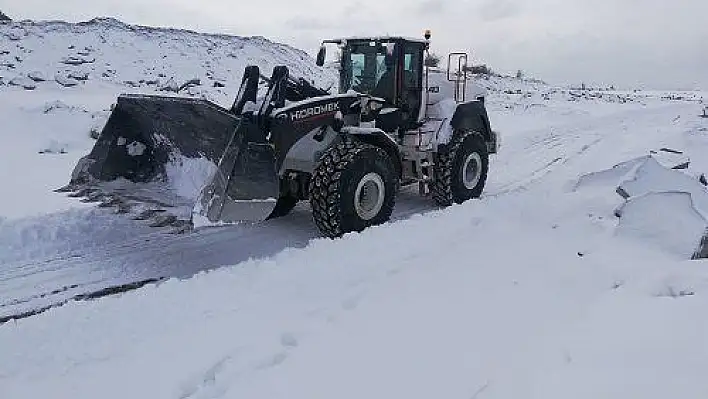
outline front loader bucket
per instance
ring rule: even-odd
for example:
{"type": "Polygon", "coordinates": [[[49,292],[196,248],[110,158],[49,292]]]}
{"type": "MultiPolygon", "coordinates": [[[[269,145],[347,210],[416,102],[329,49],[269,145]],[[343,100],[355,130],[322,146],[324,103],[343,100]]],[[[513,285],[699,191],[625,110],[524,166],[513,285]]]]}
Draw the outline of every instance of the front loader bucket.
{"type": "Polygon", "coordinates": [[[247,120],[243,120],[232,136],[218,164],[218,168],[209,182],[202,190],[194,214],[200,216],[200,224],[205,217],[209,223],[248,221],[258,221],[265,220],[275,208],[279,194],[279,182],[275,165],[275,153],[273,147],[259,139],[263,134],[259,126],[247,120]]]}
{"type": "Polygon", "coordinates": [[[264,220],[271,213],[279,194],[279,182],[272,148],[266,143],[264,131],[247,116],[235,114],[208,101],[200,99],[142,95],[121,95],[91,153],[81,159],[73,172],[69,185],[56,191],[75,191],[74,196],[87,196],[89,201],[101,201],[103,205],[118,205],[120,211],[128,211],[134,205],[142,206],[142,210],[162,217],[156,224],[170,225],[191,224],[193,212],[205,216],[211,223],[264,220]]]}

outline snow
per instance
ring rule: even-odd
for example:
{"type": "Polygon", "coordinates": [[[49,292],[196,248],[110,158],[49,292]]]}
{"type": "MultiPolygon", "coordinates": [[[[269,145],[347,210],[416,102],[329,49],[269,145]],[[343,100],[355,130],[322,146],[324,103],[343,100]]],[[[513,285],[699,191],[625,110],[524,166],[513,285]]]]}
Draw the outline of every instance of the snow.
{"type": "Polygon", "coordinates": [[[367,135],[384,133],[380,128],[372,127],[347,126],[346,126],[341,129],[341,132],[356,135],[367,135]]]}
{"type": "Polygon", "coordinates": [[[685,192],[689,194],[698,209],[704,214],[708,215],[708,192],[704,186],[696,179],[686,174],[676,170],[671,170],[659,164],[653,157],[650,157],[635,168],[633,172],[626,176],[620,183],[618,189],[623,196],[630,197],[640,196],[652,192],[685,192]]]}
{"type": "Polygon", "coordinates": [[[132,142],[126,145],[128,154],[131,156],[139,156],[143,155],[144,152],[147,147],[143,143],[135,141],[132,142]]]}
{"type": "Polygon", "coordinates": [[[12,398],[30,398],[54,391],[70,396],[118,398],[137,395],[153,397],[330,397],[355,398],[378,395],[389,397],[469,396],[483,387],[486,397],[579,397],[649,397],[681,392],[683,397],[700,397],[708,386],[697,371],[708,367],[704,341],[708,323],[695,315],[705,307],[706,284],[690,287],[697,295],[669,300],[645,289],[658,285],[656,273],[663,278],[705,282],[706,272],[668,259],[659,252],[641,251],[610,242],[580,258],[576,253],[587,239],[598,238],[572,227],[554,230],[548,225],[520,222],[523,212],[507,211],[527,196],[489,199],[473,206],[460,206],[336,241],[315,240],[306,249],[285,251],[269,259],[247,262],[184,281],[174,280],[117,297],[89,303],[74,303],[0,329],[0,341],[6,343],[0,375],[5,375],[4,392],[12,398]],[[513,251],[503,251],[499,237],[514,235],[513,251]],[[410,242],[424,242],[432,235],[439,245],[411,247],[410,242]],[[475,260],[463,255],[469,251],[478,254],[475,260]],[[617,261],[632,256],[635,262],[617,261]]]}
{"type": "MultiPolygon", "coordinates": [[[[505,134],[501,152],[491,158],[489,179],[482,198],[441,210],[409,188],[399,194],[392,222],[335,240],[319,238],[306,202],[288,216],[256,225],[209,227],[184,235],[171,235],[137,221],[50,191],[65,184],[78,159],[93,147],[92,130],[106,118],[118,92],[159,92],[159,85],[146,83],[174,66],[175,83],[212,75],[227,83],[226,89],[206,84],[185,89],[179,95],[204,96],[230,106],[244,65],[252,59],[271,66],[300,52],[259,39],[217,37],[178,31],[132,28],[111,19],[87,24],[15,23],[0,26],[4,46],[25,57],[14,69],[0,67],[3,76],[39,71],[49,77],[64,69],[63,57],[96,58],[82,65],[90,78],[68,88],[47,79],[30,92],[18,86],[0,85],[0,134],[7,145],[0,149],[0,217],[0,321],[0,391],[3,397],[18,399],[45,397],[100,398],[291,398],[434,397],[495,398],[703,398],[708,390],[708,320],[703,316],[708,302],[708,271],[703,260],[689,260],[705,229],[698,176],[708,172],[708,124],[699,115],[706,93],[578,91],[504,77],[475,78],[490,91],[486,102],[492,126],[505,134]],[[119,286],[158,281],[117,295],[103,295],[119,286]],[[674,157],[662,153],[661,147],[682,151],[674,157]],[[46,309],[43,313],[15,320],[10,318],[46,309]],[[670,170],[688,158],[688,169],[670,170]],[[66,150],[40,154],[46,148],[66,150]],[[616,193],[621,185],[629,197],[616,193]]],[[[197,193],[195,182],[213,172],[200,159],[184,160],[188,174],[172,175],[176,190],[188,197],[197,193]]],[[[314,61],[303,56],[292,63],[305,76],[326,80],[327,74],[315,72],[314,61]]]]}
{"type": "MultiPolygon", "coordinates": [[[[690,258],[700,255],[704,236],[708,233],[708,193],[699,180],[678,170],[670,169],[662,165],[652,156],[640,158],[632,168],[620,178],[617,193],[628,200],[615,211],[621,217],[617,234],[632,236],[649,241],[653,246],[662,248],[683,258],[690,258]]],[[[612,169],[618,171],[631,165],[627,163],[612,169]]]]}
{"type": "Polygon", "coordinates": [[[351,36],[343,37],[339,38],[327,39],[327,42],[332,42],[336,43],[342,41],[358,41],[365,40],[384,41],[400,39],[410,41],[422,43],[426,43],[426,39],[420,37],[404,36],[390,36],[351,36]]]}
{"type": "MultiPolygon", "coordinates": [[[[443,119],[442,122],[438,123],[438,127],[434,129],[437,133],[437,137],[433,142],[440,144],[447,144],[452,137],[453,131],[451,124],[452,118],[455,112],[457,105],[454,99],[448,99],[439,101],[429,107],[427,115],[431,118],[436,119],[443,119]]],[[[431,122],[428,124],[433,124],[436,122],[431,122]]]]}
{"type": "Polygon", "coordinates": [[[208,182],[211,181],[217,170],[217,165],[205,158],[190,158],[181,156],[176,159],[172,160],[165,165],[166,173],[168,179],[172,184],[177,195],[190,199],[196,199],[199,195],[203,186],[208,182]]]}
{"type": "Polygon", "coordinates": [[[698,252],[702,237],[708,230],[708,220],[696,209],[690,193],[686,192],[661,191],[649,193],[630,198],[618,211],[621,215],[617,233],[626,236],[630,236],[647,241],[657,248],[662,248],[669,252],[674,253],[680,258],[690,258],[698,252]]]}

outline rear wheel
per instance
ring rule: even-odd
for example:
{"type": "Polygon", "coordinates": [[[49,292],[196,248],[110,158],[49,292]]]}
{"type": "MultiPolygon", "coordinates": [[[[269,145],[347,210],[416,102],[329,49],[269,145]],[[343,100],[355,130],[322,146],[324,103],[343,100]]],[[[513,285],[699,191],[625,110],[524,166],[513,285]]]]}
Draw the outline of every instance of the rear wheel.
{"type": "Polygon", "coordinates": [[[449,206],[455,203],[461,203],[473,198],[480,198],[486,182],[488,170],[488,153],[486,144],[480,134],[475,132],[457,131],[446,148],[437,154],[434,169],[435,176],[431,185],[431,195],[438,205],[449,206]]]}
{"type": "Polygon", "coordinates": [[[375,146],[363,143],[351,138],[346,138],[325,152],[314,172],[310,184],[310,199],[315,223],[320,231],[325,235],[332,238],[354,231],[361,231],[368,227],[381,224],[389,220],[395,203],[396,179],[392,162],[385,151],[375,146]]]}

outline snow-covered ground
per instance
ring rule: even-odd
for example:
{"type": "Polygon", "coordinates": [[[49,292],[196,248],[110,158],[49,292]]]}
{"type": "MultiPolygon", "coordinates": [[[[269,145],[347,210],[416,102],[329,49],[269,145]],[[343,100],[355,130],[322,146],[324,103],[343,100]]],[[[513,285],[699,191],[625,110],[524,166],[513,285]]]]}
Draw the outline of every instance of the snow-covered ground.
{"type": "MultiPolygon", "coordinates": [[[[479,81],[490,89],[488,107],[492,124],[503,134],[501,153],[491,159],[489,182],[482,199],[440,211],[412,192],[401,193],[393,222],[336,240],[319,239],[305,203],[290,215],[255,227],[214,228],[177,237],[50,191],[66,183],[75,163],[94,144],[88,132],[104,118],[117,92],[157,90],[158,85],[125,86],[148,70],[133,63],[138,48],[146,54],[143,62],[163,71],[162,55],[176,65],[173,82],[233,71],[222,88],[207,83],[186,90],[228,105],[249,54],[266,66],[281,62],[279,46],[260,41],[252,48],[236,39],[221,38],[207,68],[203,41],[218,40],[182,32],[151,31],[149,36],[111,20],[80,27],[67,25],[0,26],[4,42],[31,50],[15,68],[0,67],[4,82],[36,70],[53,77],[68,46],[93,48],[97,62],[116,65],[116,79],[99,74],[71,88],[53,81],[39,82],[34,90],[0,84],[1,137],[7,145],[0,149],[0,174],[3,190],[0,229],[0,318],[25,313],[120,284],[162,279],[161,283],[90,301],[72,301],[34,316],[0,324],[0,390],[3,398],[71,397],[230,398],[244,397],[285,398],[433,398],[704,398],[708,384],[703,376],[708,370],[708,269],[703,261],[690,261],[706,228],[706,189],[698,180],[708,169],[708,119],[699,118],[706,93],[576,91],[498,77],[479,81]],[[224,56],[232,42],[245,47],[237,57],[224,56]],[[100,35],[110,43],[131,43],[109,51],[100,35]],[[670,170],[688,161],[688,169],[670,170]]],[[[330,75],[316,75],[305,57],[291,67],[323,83],[330,75]]],[[[0,62],[12,62],[7,53],[0,62]]]]}

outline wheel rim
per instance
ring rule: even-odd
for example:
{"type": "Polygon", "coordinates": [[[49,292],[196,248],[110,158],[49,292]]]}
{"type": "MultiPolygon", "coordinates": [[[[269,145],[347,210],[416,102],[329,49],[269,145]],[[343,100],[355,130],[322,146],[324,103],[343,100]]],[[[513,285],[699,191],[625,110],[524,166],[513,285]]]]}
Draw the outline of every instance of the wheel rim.
{"type": "Polygon", "coordinates": [[[383,205],[385,194],[385,189],[383,180],[379,174],[371,172],[364,176],[360,181],[357,186],[354,199],[355,210],[359,217],[365,220],[369,220],[375,217],[380,211],[383,205]]]}
{"type": "Polygon", "coordinates": [[[470,190],[475,188],[479,182],[481,177],[482,167],[482,162],[481,157],[478,153],[474,152],[469,154],[465,160],[462,167],[462,180],[465,187],[470,190]]]}

